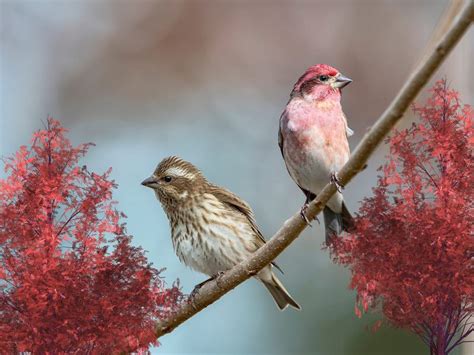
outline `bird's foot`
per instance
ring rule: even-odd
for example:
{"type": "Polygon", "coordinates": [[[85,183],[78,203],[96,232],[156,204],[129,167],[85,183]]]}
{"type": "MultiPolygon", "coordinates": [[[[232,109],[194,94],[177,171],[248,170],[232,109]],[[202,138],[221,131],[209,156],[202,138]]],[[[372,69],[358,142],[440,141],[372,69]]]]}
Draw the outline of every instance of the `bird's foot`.
{"type": "Polygon", "coordinates": [[[330,179],[330,183],[335,185],[336,188],[339,193],[342,193],[342,191],[344,188],[345,187],[341,184],[339,179],[337,175],[337,172],[333,172],[331,175],[330,179]]]}
{"type": "Polygon", "coordinates": [[[213,280],[214,280],[215,277],[210,277],[210,278],[196,285],[188,297],[188,298],[192,303],[199,292],[199,291],[205,284],[213,280]]]}
{"type": "Polygon", "coordinates": [[[310,204],[306,203],[301,207],[300,214],[302,218],[306,223],[309,227],[312,227],[312,225],[306,215],[307,210],[309,205],[310,204]]]}
{"type": "Polygon", "coordinates": [[[219,282],[220,278],[224,275],[224,272],[223,271],[219,271],[219,272],[208,279],[196,285],[193,290],[188,297],[189,301],[192,303],[199,292],[199,291],[205,284],[213,280],[216,280],[216,283],[219,288],[219,282]]]}
{"type": "Polygon", "coordinates": [[[225,273],[224,271],[219,271],[217,274],[212,277],[216,281],[216,285],[220,288],[220,284],[219,284],[222,278],[225,273]]]}

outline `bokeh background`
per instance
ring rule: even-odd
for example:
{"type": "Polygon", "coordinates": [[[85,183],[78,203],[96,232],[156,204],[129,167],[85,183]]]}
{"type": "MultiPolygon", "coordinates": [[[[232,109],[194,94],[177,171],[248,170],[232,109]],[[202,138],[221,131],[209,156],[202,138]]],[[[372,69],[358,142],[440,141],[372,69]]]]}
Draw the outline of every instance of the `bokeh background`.
{"type": "MultiPolygon", "coordinates": [[[[329,63],[355,81],[344,89],[343,106],[354,134],[349,143],[353,148],[390,101],[419,59],[446,5],[445,0],[300,1],[281,0],[227,1],[212,0],[162,1],[18,1],[1,0],[1,95],[0,156],[12,155],[50,115],[62,121],[75,144],[92,141],[97,144],[84,161],[93,171],[102,172],[112,165],[114,178],[119,185],[115,195],[121,209],[128,215],[128,231],[135,236],[135,243],[143,247],[156,267],[166,267],[164,274],[170,283],[179,278],[186,293],[205,278],[180,264],[172,249],[166,217],[151,191],[139,185],[161,159],[169,155],[179,155],[200,167],[209,179],[234,191],[252,205],[262,230],[269,238],[288,217],[299,209],[304,198],[287,174],[277,146],[278,121],[293,84],[307,67],[316,63],[329,63]]],[[[374,334],[366,329],[378,318],[371,315],[358,319],[354,314],[354,293],[348,289],[348,271],[332,264],[326,251],[321,250],[323,229],[317,224],[306,232],[277,260],[285,271],[282,281],[303,307],[303,312],[278,312],[266,290],[253,280],[248,281],[162,339],[162,346],[152,353],[223,353],[236,354],[267,353],[348,355],[365,354],[424,354],[428,351],[417,338],[403,331],[385,328],[374,334]]],[[[459,90],[465,102],[473,103],[474,91],[473,77],[474,33],[470,30],[434,77],[446,77],[451,86],[459,90]]],[[[345,195],[351,210],[357,211],[361,198],[369,195],[386,151],[382,146],[370,161],[369,167],[346,188],[345,195]]]]}

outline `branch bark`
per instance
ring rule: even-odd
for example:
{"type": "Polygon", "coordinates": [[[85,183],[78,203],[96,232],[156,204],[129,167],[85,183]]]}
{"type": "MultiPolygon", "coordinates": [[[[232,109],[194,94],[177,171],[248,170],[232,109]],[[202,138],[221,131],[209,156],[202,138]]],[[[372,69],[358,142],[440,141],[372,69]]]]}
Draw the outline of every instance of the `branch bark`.
{"type": "MultiPolygon", "coordinates": [[[[450,28],[430,54],[418,65],[392,102],[361,141],[352,154],[350,159],[337,175],[344,186],[357,174],[361,171],[374,151],[393,127],[402,117],[409,106],[472,23],[474,19],[474,0],[469,0],[450,28]]],[[[297,238],[307,226],[298,213],[286,221],[271,239],[248,259],[232,268],[217,279],[204,284],[194,298],[192,303],[185,303],[169,318],[158,322],[156,328],[156,334],[158,338],[172,331],[178,326],[217,300],[225,294],[255,274],[273,260],[297,238]]],[[[328,184],[310,205],[307,211],[308,218],[313,219],[320,213],[326,203],[336,191],[334,184],[328,184]]]]}

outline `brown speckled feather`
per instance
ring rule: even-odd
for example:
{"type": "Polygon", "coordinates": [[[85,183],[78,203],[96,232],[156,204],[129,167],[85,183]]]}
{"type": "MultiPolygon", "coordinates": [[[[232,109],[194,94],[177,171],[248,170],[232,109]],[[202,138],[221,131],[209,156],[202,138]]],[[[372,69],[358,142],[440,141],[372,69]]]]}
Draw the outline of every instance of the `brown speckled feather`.
{"type": "Polygon", "coordinates": [[[226,189],[209,183],[208,186],[207,192],[215,196],[218,200],[243,214],[247,219],[252,228],[252,229],[259,238],[260,243],[259,243],[258,247],[261,247],[266,242],[255,221],[254,215],[252,210],[248,204],[233,193],[226,189]]]}
{"type": "MultiPolygon", "coordinates": [[[[208,183],[209,188],[208,192],[212,194],[220,201],[234,209],[242,213],[248,220],[255,234],[259,238],[257,241],[259,248],[264,245],[266,241],[259,229],[256,223],[253,212],[250,206],[244,201],[230,191],[221,187],[208,183]]],[[[270,263],[283,274],[284,272],[276,262],[270,263]]]]}

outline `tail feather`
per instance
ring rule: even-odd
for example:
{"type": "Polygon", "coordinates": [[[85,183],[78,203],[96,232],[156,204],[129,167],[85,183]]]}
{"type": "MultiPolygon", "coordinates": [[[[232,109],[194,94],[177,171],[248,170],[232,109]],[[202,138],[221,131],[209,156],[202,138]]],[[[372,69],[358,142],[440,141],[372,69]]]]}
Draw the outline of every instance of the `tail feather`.
{"type": "Polygon", "coordinates": [[[344,231],[349,231],[354,225],[353,217],[351,215],[343,201],[341,213],[337,213],[333,211],[328,207],[324,208],[323,212],[325,227],[325,236],[326,244],[330,244],[333,238],[338,236],[344,231]]]}
{"type": "Polygon", "coordinates": [[[290,306],[298,310],[301,310],[301,308],[297,302],[293,299],[283,285],[273,273],[271,281],[267,281],[261,280],[268,290],[269,291],[280,310],[283,310],[290,306]]]}
{"type": "Polygon", "coordinates": [[[343,226],[343,230],[347,232],[354,228],[354,219],[348,209],[344,202],[342,204],[342,211],[341,211],[343,226]]]}

